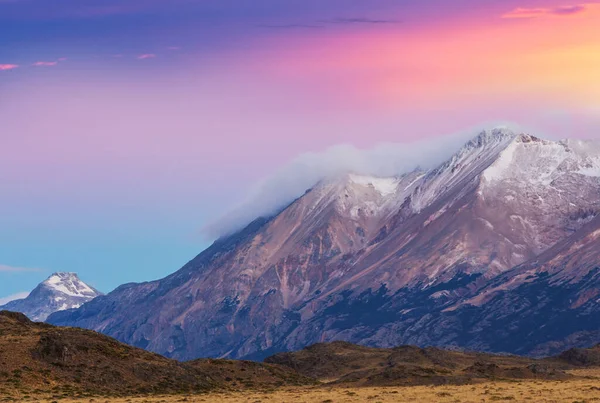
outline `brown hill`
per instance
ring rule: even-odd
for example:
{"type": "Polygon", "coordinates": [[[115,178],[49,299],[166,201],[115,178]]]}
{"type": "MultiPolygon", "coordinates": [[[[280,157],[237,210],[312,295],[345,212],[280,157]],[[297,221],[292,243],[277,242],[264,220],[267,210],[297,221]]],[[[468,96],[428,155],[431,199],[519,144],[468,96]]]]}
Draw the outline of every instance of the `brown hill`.
{"type": "Polygon", "coordinates": [[[297,352],[277,354],[267,358],[264,362],[286,366],[302,374],[335,384],[365,386],[385,386],[470,383],[493,379],[566,379],[570,377],[561,368],[569,367],[562,361],[545,361],[516,356],[452,351],[435,348],[421,348],[410,346],[382,349],[359,346],[344,342],[316,344],[297,352]]]}
{"type": "Polygon", "coordinates": [[[95,395],[132,395],[150,393],[168,394],[238,389],[247,387],[260,388],[287,385],[312,384],[314,380],[304,377],[285,367],[241,361],[203,360],[181,363],[141,349],[128,346],[108,337],[92,331],[75,328],[59,328],[47,324],[31,322],[24,314],[0,311],[0,395],[51,394],[57,397],[95,395]]]}
{"type": "Polygon", "coordinates": [[[574,348],[567,350],[556,356],[544,360],[550,362],[558,366],[562,366],[566,368],[581,368],[600,367],[600,344],[587,349],[581,348],[574,348]]]}

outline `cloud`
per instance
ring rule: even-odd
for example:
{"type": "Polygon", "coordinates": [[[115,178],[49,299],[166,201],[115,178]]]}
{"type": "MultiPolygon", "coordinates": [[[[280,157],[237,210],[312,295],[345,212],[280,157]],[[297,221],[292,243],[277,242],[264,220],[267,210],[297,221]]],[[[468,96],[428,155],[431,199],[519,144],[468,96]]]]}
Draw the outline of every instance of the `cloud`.
{"type": "Polygon", "coordinates": [[[12,301],[26,298],[31,293],[27,292],[20,292],[15,294],[0,298],[0,306],[4,305],[12,301]]]}
{"type": "Polygon", "coordinates": [[[138,56],[137,57],[138,60],[141,60],[155,58],[156,56],[156,54],[152,54],[148,53],[149,54],[142,54],[138,56]]]}
{"type": "Polygon", "coordinates": [[[4,265],[0,264],[0,272],[37,272],[42,271],[41,269],[37,268],[31,268],[19,267],[4,265]]]}
{"type": "Polygon", "coordinates": [[[167,50],[175,51],[183,49],[179,46],[169,46],[168,45],[167,50]]]}
{"type": "Polygon", "coordinates": [[[329,25],[341,25],[348,24],[346,25],[359,24],[366,25],[371,24],[375,25],[386,24],[400,24],[401,21],[390,19],[374,19],[363,17],[355,17],[351,18],[337,18],[326,20],[320,20],[315,22],[307,23],[277,24],[262,24],[257,26],[264,28],[279,29],[322,29],[329,25]]]}
{"type": "Polygon", "coordinates": [[[40,61],[33,63],[32,66],[39,67],[47,67],[56,66],[58,63],[58,61],[40,61]]]}
{"type": "Polygon", "coordinates": [[[15,69],[19,67],[19,65],[13,64],[0,64],[0,71],[6,71],[15,69]]]}
{"type": "Polygon", "coordinates": [[[417,168],[426,169],[434,168],[449,158],[464,144],[474,136],[473,131],[412,143],[390,143],[380,144],[368,149],[360,149],[351,145],[337,145],[320,152],[302,154],[285,166],[272,176],[258,183],[243,202],[220,218],[204,227],[201,232],[206,237],[212,239],[232,234],[258,217],[267,217],[276,213],[323,179],[334,178],[348,172],[377,176],[393,176],[409,172],[417,168]]]}
{"type": "Polygon", "coordinates": [[[257,26],[261,28],[274,29],[321,29],[325,27],[323,25],[313,24],[261,24],[257,26]]]}
{"type": "Polygon", "coordinates": [[[585,11],[587,8],[587,6],[582,4],[583,5],[566,6],[558,7],[552,10],[551,11],[552,14],[559,15],[567,15],[576,14],[585,11]]]}
{"type": "Polygon", "coordinates": [[[323,21],[324,23],[335,24],[400,24],[401,21],[390,19],[373,19],[361,17],[355,18],[340,18],[329,20],[323,21]]]}
{"type": "Polygon", "coordinates": [[[581,13],[587,10],[588,6],[587,4],[578,4],[580,5],[561,6],[553,8],[517,8],[503,15],[502,18],[513,19],[528,19],[541,17],[546,15],[567,16],[581,13]]]}

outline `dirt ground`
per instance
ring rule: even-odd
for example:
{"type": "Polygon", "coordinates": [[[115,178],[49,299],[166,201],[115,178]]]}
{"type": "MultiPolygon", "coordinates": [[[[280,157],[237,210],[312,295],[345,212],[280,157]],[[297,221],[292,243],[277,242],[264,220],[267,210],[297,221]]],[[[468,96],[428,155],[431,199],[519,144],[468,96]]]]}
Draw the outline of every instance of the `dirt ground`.
{"type": "Polygon", "coordinates": [[[50,403],[54,401],[65,403],[77,402],[112,403],[133,403],[212,402],[253,403],[280,402],[303,403],[398,402],[497,402],[502,401],[525,402],[561,402],[576,403],[600,401],[600,369],[572,371],[583,378],[566,381],[539,381],[505,382],[501,381],[459,386],[432,386],[353,388],[320,386],[314,387],[296,387],[267,391],[217,393],[198,395],[156,396],[125,398],[90,397],[74,399],[60,399],[48,397],[22,396],[14,396],[2,399],[0,401],[30,401],[50,403]]]}

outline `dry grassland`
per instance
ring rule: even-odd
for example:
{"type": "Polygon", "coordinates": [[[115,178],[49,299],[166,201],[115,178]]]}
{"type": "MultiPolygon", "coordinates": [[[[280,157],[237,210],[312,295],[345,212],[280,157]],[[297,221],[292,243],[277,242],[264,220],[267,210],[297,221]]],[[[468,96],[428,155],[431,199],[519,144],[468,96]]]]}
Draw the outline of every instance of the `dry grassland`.
{"type": "Polygon", "coordinates": [[[22,401],[50,403],[54,401],[64,403],[81,402],[104,403],[144,403],[202,402],[219,403],[223,402],[240,403],[273,403],[280,402],[303,403],[398,402],[478,402],[500,402],[504,401],[521,402],[559,402],[578,403],[600,401],[600,369],[571,371],[580,378],[567,381],[498,381],[462,386],[423,386],[401,387],[376,387],[354,388],[321,386],[313,387],[295,387],[264,391],[216,393],[198,395],[154,396],[127,398],[90,397],[75,399],[54,399],[50,397],[20,396],[9,397],[6,401],[22,401]]]}

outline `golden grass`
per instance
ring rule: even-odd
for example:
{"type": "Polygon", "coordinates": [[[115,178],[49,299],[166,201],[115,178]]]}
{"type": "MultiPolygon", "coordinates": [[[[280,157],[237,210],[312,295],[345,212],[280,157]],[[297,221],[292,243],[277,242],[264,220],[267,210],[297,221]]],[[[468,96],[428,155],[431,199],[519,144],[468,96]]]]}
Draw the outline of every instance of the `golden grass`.
{"type": "Polygon", "coordinates": [[[240,403],[254,403],[281,402],[304,403],[397,402],[417,402],[421,403],[434,402],[478,402],[500,402],[504,401],[521,402],[562,402],[577,403],[600,401],[600,369],[571,371],[580,378],[567,381],[537,381],[533,380],[505,382],[499,381],[460,386],[377,387],[353,388],[321,386],[284,388],[272,391],[264,391],[217,393],[197,395],[162,396],[127,398],[108,398],[100,397],[73,399],[58,399],[35,397],[12,397],[17,401],[31,401],[51,403],[53,401],[68,403],[74,402],[117,403],[144,403],[202,402],[219,403],[223,402],[240,403]]]}

